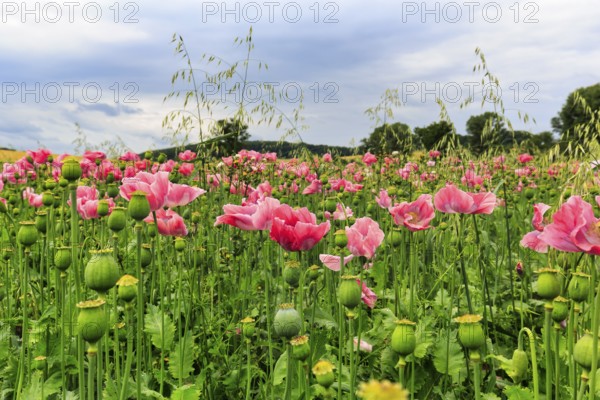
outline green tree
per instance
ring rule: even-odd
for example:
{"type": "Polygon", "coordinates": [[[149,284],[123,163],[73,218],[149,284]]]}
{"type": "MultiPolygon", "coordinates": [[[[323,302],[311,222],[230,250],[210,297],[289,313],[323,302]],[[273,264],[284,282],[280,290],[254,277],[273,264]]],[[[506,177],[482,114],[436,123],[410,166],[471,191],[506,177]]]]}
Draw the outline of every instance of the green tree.
{"type": "Polygon", "coordinates": [[[551,122],[554,132],[559,134],[563,137],[567,137],[576,126],[585,124],[591,121],[591,117],[580,103],[576,101],[576,92],[584,99],[588,107],[593,111],[600,110],[600,83],[594,85],[578,89],[568,95],[566,102],[556,117],[552,118],[551,122]]]}
{"type": "Polygon", "coordinates": [[[363,151],[369,151],[375,154],[389,154],[394,151],[398,151],[405,154],[409,153],[422,147],[420,138],[412,133],[410,127],[403,123],[398,122],[391,124],[384,124],[376,128],[368,137],[361,140],[363,151]]]}
{"type": "Polygon", "coordinates": [[[247,125],[243,125],[238,121],[230,119],[216,121],[212,131],[212,136],[216,139],[213,145],[213,149],[217,157],[233,155],[240,151],[250,137],[250,135],[247,131],[247,125]]]}
{"type": "Polygon", "coordinates": [[[550,149],[556,142],[553,135],[551,131],[544,131],[539,133],[532,136],[531,140],[534,145],[540,150],[545,151],[550,149]]]}
{"type": "Polygon", "coordinates": [[[491,112],[486,112],[482,114],[470,117],[467,121],[466,126],[467,136],[469,141],[469,145],[472,151],[476,154],[480,154],[493,147],[502,145],[510,134],[505,127],[503,119],[497,113],[491,112]]]}
{"type": "Polygon", "coordinates": [[[437,122],[434,122],[425,127],[416,127],[414,130],[415,135],[419,137],[423,147],[427,150],[433,149],[438,142],[443,138],[449,135],[453,135],[453,130],[452,126],[449,122],[445,121],[441,121],[437,122]]]}

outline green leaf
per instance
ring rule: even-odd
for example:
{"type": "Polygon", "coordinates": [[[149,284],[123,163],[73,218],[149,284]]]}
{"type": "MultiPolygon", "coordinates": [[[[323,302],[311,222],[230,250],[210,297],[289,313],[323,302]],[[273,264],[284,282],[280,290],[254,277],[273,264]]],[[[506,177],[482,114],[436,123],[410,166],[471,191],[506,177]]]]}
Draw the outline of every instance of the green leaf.
{"type": "Polygon", "coordinates": [[[194,369],[193,367],[194,357],[196,351],[193,336],[189,330],[182,339],[174,346],[174,350],[171,352],[168,369],[172,376],[176,379],[180,378],[184,379],[190,376],[194,369]]]}
{"type": "MultiPolygon", "coordinates": [[[[315,316],[314,321],[316,324],[326,328],[333,329],[338,329],[338,324],[335,319],[335,318],[325,311],[317,307],[315,310],[315,316]]],[[[310,316],[312,312],[311,307],[305,310],[305,316],[310,316]]]]}
{"type": "Polygon", "coordinates": [[[493,393],[486,393],[482,395],[482,399],[485,400],[500,400],[502,399],[493,393]]]}
{"type": "Polygon", "coordinates": [[[35,400],[45,400],[51,395],[59,392],[59,388],[61,384],[59,373],[54,374],[44,382],[42,381],[43,377],[41,371],[35,371],[31,378],[29,385],[22,391],[20,398],[35,400]]]}
{"type": "Polygon", "coordinates": [[[146,313],[144,324],[144,331],[150,335],[153,345],[159,349],[166,350],[170,349],[174,338],[175,327],[169,316],[165,314],[164,316],[156,305],[149,305],[147,315],[146,313]],[[161,333],[163,332],[163,317],[164,319],[164,347],[163,345],[163,341],[161,333]]]}
{"type": "Polygon", "coordinates": [[[194,385],[186,385],[176,389],[171,396],[171,400],[198,400],[200,397],[200,390],[194,385]]]}
{"type": "Polygon", "coordinates": [[[434,348],[433,357],[434,365],[437,371],[451,376],[454,383],[462,383],[467,376],[464,354],[461,347],[458,343],[456,337],[456,331],[451,331],[449,339],[447,331],[442,331],[434,348]]]}
{"type": "Polygon", "coordinates": [[[533,393],[527,388],[516,386],[509,386],[505,388],[504,393],[507,396],[508,400],[533,400],[534,398],[533,393]]]}
{"type": "Polygon", "coordinates": [[[276,386],[282,384],[287,374],[287,351],[284,351],[279,358],[276,363],[273,375],[273,385],[276,386]]]}

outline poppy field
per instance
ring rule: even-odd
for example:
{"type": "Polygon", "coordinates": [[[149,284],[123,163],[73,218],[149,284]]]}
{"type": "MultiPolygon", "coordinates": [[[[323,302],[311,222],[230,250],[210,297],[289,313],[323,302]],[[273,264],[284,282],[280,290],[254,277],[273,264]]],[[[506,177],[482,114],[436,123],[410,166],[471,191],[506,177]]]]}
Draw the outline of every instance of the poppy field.
{"type": "Polygon", "coordinates": [[[600,308],[596,255],[600,254],[599,191],[596,164],[525,153],[515,148],[500,155],[473,157],[469,153],[436,151],[347,157],[310,154],[283,160],[277,154],[243,150],[232,156],[208,159],[187,149],[173,159],[151,152],[141,155],[129,152],[111,160],[100,150],[76,156],[32,149],[17,161],[4,163],[0,185],[0,399],[297,399],[447,399],[593,399],[600,390],[598,373],[600,308]]]}

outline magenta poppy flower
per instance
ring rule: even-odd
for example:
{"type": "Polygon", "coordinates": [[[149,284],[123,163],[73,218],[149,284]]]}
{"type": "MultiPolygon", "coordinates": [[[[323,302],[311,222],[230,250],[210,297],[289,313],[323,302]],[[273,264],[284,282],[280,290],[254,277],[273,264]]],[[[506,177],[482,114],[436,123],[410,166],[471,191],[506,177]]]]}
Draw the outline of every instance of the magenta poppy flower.
{"type": "Polygon", "coordinates": [[[457,188],[453,184],[449,184],[437,192],[434,198],[435,208],[439,211],[446,213],[477,214],[491,214],[496,206],[496,198],[495,194],[491,192],[477,193],[473,193],[465,192],[457,188]]]}
{"type": "MultiPolygon", "coordinates": [[[[319,257],[320,261],[329,269],[333,271],[340,271],[340,266],[341,256],[332,255],[328,254],[320,254],[319,257]]],[[[343,258],[344,265],[347,265],[355,256],[351,254],[343,258]]]]}
{"type": "Polygon", "coordinates": [[[367,166],[371,166],[373,164],[377,162],[377,157],[369,152],[368,152],[363,156],[362,160],[367,166]]]}
{"type": "Polygon", "coordinates": [[[377,295],[363,282],[361,282],[358,278],[356,282],[360,285],[362,290],[361,299],[365,305],[366,305],[370,308],[373,309],[377,300],[377,295]]]}
{"type": "MultiPolygon", "coordinates": [[[[185,236],[189,233],[182,217],[174,211],[170,209],[166,210],[162,208],[156,211],[156,219],[158,232],[162,235],[167,236],[185,236]]],[[[151,214],[143,220],[149,223],[154,221],[153,215],[151,214]]]]}
{"type": "MultiPolygon", "coordinates": [[[[583,252],[594,255],[600,255],[600,234],[597,225],[600,220],[594,217],[592,206],[586,202],[579,196],[572,196],[560,208],[553,216],[553,222],[545,226],[543,231],[539,234],[539,239],[559,250],[570,252],[583,252]]],[[[598,203],[599,198],[595,197],[598,203]]]]}
{"type": "Polygon", "coordinates": [[[131,194],[138,190],[145,192],[149,201],[151,211],[156,211],[163,207],[166,201],[170,186],[169,176],[169,172],[158,172],[154,174],[142,171],[137,173],[134,178],[124,178],[120,190],[120,195],[127,200],[131,200],[131,194]]]}
{"type": "Polygon", "coordinates": [[[268,197],[257,201],[256,204],[250,203],[242,206],[229,204],[223,206],[224,215],[218,216],[214,226],[225,224],[233,226],[243,230],[267,230],[271,228],[273,217],[273,211],[280,206],[279,200],[268,197]]]}
{"type": "Polygon", "coordinates": [[[196,157],[198,155],[190,150],[185,150],[184,152],[180,152],[178,155],[179,159],[182,161],[188,161],[186,162],[193,161],[196,157]]]}
{"type": "Polygon", "coordinates": [[[523,153],[518,156],[518,161],[523,164],[524,164],[533,160],[534,158],[534,157],[527,153],[523,153]]]}
{"type": "Polygon", "coordinates": [[[40,148],[37,151],[27,150],[26,155],[32,159],[36,164],[44,164],[47,162],[48,158],[52,153],[49,150],[40,148]]]}
{"type": "Polygon", "coordinates": [[[378,223],[368,217],[364,217],[356,219],[355,223],[350,227],[345,228],[348,241],[347,247],[354,256],[363,256],[369,258],[373,257],[377,249],[381,244],[384,238],[384,232],[379,227],[378,223]]]}
{"type": "Polygon", "coordinates": [[[432,196],[428,194],[422,194],[415,201],[410,203],[404,202],[396,205],[388,210],[393,217],[394,221],[397,225],[403,225],[411,231],[418,231],[430,228],[429,222],[435,217],[435,211],[432,202],[432,196]]]}
{"type": "Polygon", "coordinates": [[[85,159],[90,161],[94,163],[98,160],[102,160],[106,159],[106,154],[100,151],[92,151],[86,150],[82,157],[85,159]]]}
{"type": "Polygon", "coordinates": [[[317,225],[316,216],[305,207],[295,210],[288,205],[284,204],[274,210],[273,215],[273,220],[270,232],[271,239],[277,241],[286,251],[303,251],[312,249],[330,230],[330,222],[327,221],[317,225]]]}

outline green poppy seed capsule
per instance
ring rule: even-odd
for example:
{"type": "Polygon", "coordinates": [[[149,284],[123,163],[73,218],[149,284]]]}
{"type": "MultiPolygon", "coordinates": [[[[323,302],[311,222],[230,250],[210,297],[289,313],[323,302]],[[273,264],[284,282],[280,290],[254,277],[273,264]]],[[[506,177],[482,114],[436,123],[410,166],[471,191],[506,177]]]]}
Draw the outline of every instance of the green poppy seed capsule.
{"type": "Polygon", "coordinates": [[[112,184],[115,180],[115,177],[113,172],[110,172],[107,174],[106,181],[108,184],[112,184]]]}
{"type": "Polygon", "coordinates": [[[255,319],[250,317],[247,317],[241,320],[242,326],[242,333],[245,338],[250,338],[254,335],[255,331],[255,319]]]}
{"type": "Polygon", "coordinates": [[[325,200],[324,207],[325,211],[327,211],[331,213],[335,212],[337,208],[338,200],[336,197],[329,197],[325,200]]]}
{"type": "Polygon", "coordinates": [[[119,189],[116,184],[112,183],[110,183],[107,188],[107,193],[109,197],[114,198],[119,194],[119,189]]]}
{"type": "Polygon", "coordinates": [[[119,279],[116,284],[118,288],[117,291],[117,295],[119,299],[127,303],[131,302],[136,298],[138,291],[138,287],[137,285],[139,281],[138,279],[130,275],[126,274],[119,279]]]}
{"type": "Polygon", "coordinates": [[[537,292],[540,297],[547,300],[551,300],[560,294],[560,282],[557,275],[559,271],[555,269],[547,268],[543,268],[537,271],[538,276],[537,285],[537,292]]]}
{"type": "Polygon", "coordinates": [[[151,246],[148,244],[142,244],[141,257],[141,264],[142,268],[149,266],[152,262],[153,254],[152,256],[151,246]]]}
{"type": "Polygon", "coordinates": [[[185,239],[184,239],[181,237],[176,237],[175,239],[174,246],[176,251],[178,252],[182,252],[186,248],[186,244],[185,239]]]}
{"type": "Polygon", "coordinates": [[[308,270],[308,277],[310,281],[314,281],[315,280],[319,277],[319,273],[320,267],[317,265],[311,265],[308,270]]]}
{"type": "Polygon", "coordinates": [[[349,309],[353,309],[359,304],[360,304],[362,292],[361,287],[357,282],[357,276],[352,276],[346,275],[341,277],[342,281],[340,284],[338,291],[338,298],[341,304],[349,309]]]}
{"type": "Polygon", "coordinates": [[[35,222],[35,226],[38,231],[42,233],[46,233],[47,229],[47,212],[43,211],[37,211],[36,214],[35,222]]]}
{"type": "Polygon", "coordinates": [[[335,366],[330,362],[326,360],[320,360],[313,366],[312,371],[318,384],[325,388],[329,388],[333,384],[335,380],[335,376],[334,372],[335,366]]]}
{"type": "Polygon", "coordinates": [[[91,257],[86,265],[84,273],[85,283],[87,287],[99,293],[105,293],[114,286],[120,277],[119,266],[114,258],[112,249],[108,249],[104,250],[90,251],[91,257]]]}
{"type": "MultiPolygon", "coordinates": [[[[592,362],[593,344],[593,336],[589,333],[586,332],[576,343],[573,351],[573,355],[576,362],[584,369],[589,371],[591,367],[592,362]]],[[[599,348],[600,353],[600,345],[599,348]]]]}
{"type": "Polygon", "coordinates": [[[160,164],[164,163],[167,159],[167,158],[166,154],[162,153],[160,153],[157,159],[157,160],[160,164]]]}
{"type": "Polygon", "coordinates": [[[147,160],[151,160],[153,156],[153,152],[149,150],[144,153],[144,159],[147,160]]]}
{"type": "Polygon", "coordinates": [[[126,215],[126,209],[123,207],[114,207],[113,210],[108,218],[107,226],[114,232],[119,232],[125,228],[127,220],[126,215]]]}
{"type": "Polygon", "coordinates": [[[145,218],[150,214],[150,205],[145,192],[141,191],[134,191],[131,196],[128,208],[129,215],[136,221],[141,221],[145,218]]]}
{"type": "Polygon", "coordinates": [[[289,339],[299,334],[302,326],[302,321],[298,311],[293,308],[293,304],[281,304],[274,318],[274,330],[277,336],[289,339]]]}
{"type": "Polygon", "coordinates": [[[398,228],[394,228],[386,237],[386,241],[390,246],[395,247],[399,247],[402,243],[402,234],[398,228]]]}
{"type": "Polygon", "coordinates": [[[73,158],[67,158],[63,163],[61,171],[61,175],[69,182],[74,182],[79,179],[82,175],[82,169],[80,165],[79,161],[73,158]]]}
{"type": "Polygon", "coordinates": [[[396,326],[393,332],[391,340],[391,348],[397,353],[404,357],[412,353],[416,346],[415,323],[405,319],[396,321],[396,326]]]}
{"type": "Polygon", "coordinates": [[[285,265],[283,272],[283,277],[285,281],[289,286],[293,288],[298,288],[301,275],[300,263],[293,261],[287,261],[285,265]]]}
{"type": "Polygon", "coordinates": [[[485,337],[483,329],[480,323],[482,317],[478,315],[472,315],[468,314],[455,318],[455,321],[459,323],[458,338],[463,347],[470,350],[476,350],[485,344],[485,337]]]}
{"type": "Polygon", "coordinates": [[[61,176],[58,183],[61,188],[65,188],[67,187],[69,183],[68,180],[61,176]]]}
{"type": "Polygon", "coordinates": [[[578,272],[573,273],[567,289],[568,296],[575,302],[581,302],[587,300],[591,286],[590,275],[584,273],[578,272]]]}
{"type": "Polygon", "coordinates": [[[348,240],[345,230],[340,229],[336,231],[334,235],[334,239],[335,245],[339,248],[343,248],[347,246],[348,240]]]}
{"type": "Polygon", "coordinates": [[[103,199],[101,200],[99,200],[97,210],[98,215],[101,217],[108,215],[109,211],[109,204],[107,200],[103,199]]]}
{"type": "Polygon", "coordinates": [[[32,246],[38,239],[38,231],[35,225],[35,222],[31,221],[21,221],[19,230],[17,234],[17,239],[19,243],[23,246],[28,247],[32,246]]]}
{"type": "Polygon", "coordinates": [[[47,357],[43,356],[38,356],[33,359],[33,361],[32,365],[35,370],[40,371],[44,371],[47,366],[47,357]]]}
{"type": "Polygon", "coordinates": [[[555,322],[560,323],[566,319],[569,312],[569,300],[561,296],[557,296],[553,301],[552,318],[555,322]]]}
{"type": "Polygon", "coordinates": [[[58,270],[63,271],[67,270],[71,263],[71,247],[60,247],[56,249],[54,257],[54,265],[58,270]]]}
{"type": "Polygon", "coordinates": [[[290,340],[290,344],[292,345],[292,357],[297,360],[304,361],[309,357],[310,353],[310,346],[308,342],[309,340],[308,336],[304,335],[298,336],[290,340]]]}
{"type": "Polygon", "coordinates": [[[100,340],[108,328],[108,318],[104,309],[105,300],[99,299],[95,299],[81,302],[76,305],[79,309],[79,314],[77,320],[78,330],[83,339],[90,344],[94,344],[100,340]]]}
{"type": "Polygon", "coordinates": [[[46,191],[42,193],[42,204],[47,207],[55,205],[54,204],[54,196],[51,191],[46,191]]]}
{"type": "Polygon", "coordinates": [[[6,261],[10,260],[11,259],[14,252],[12,248],[7,248],[3,249],[3,260],[6,261]]]}

